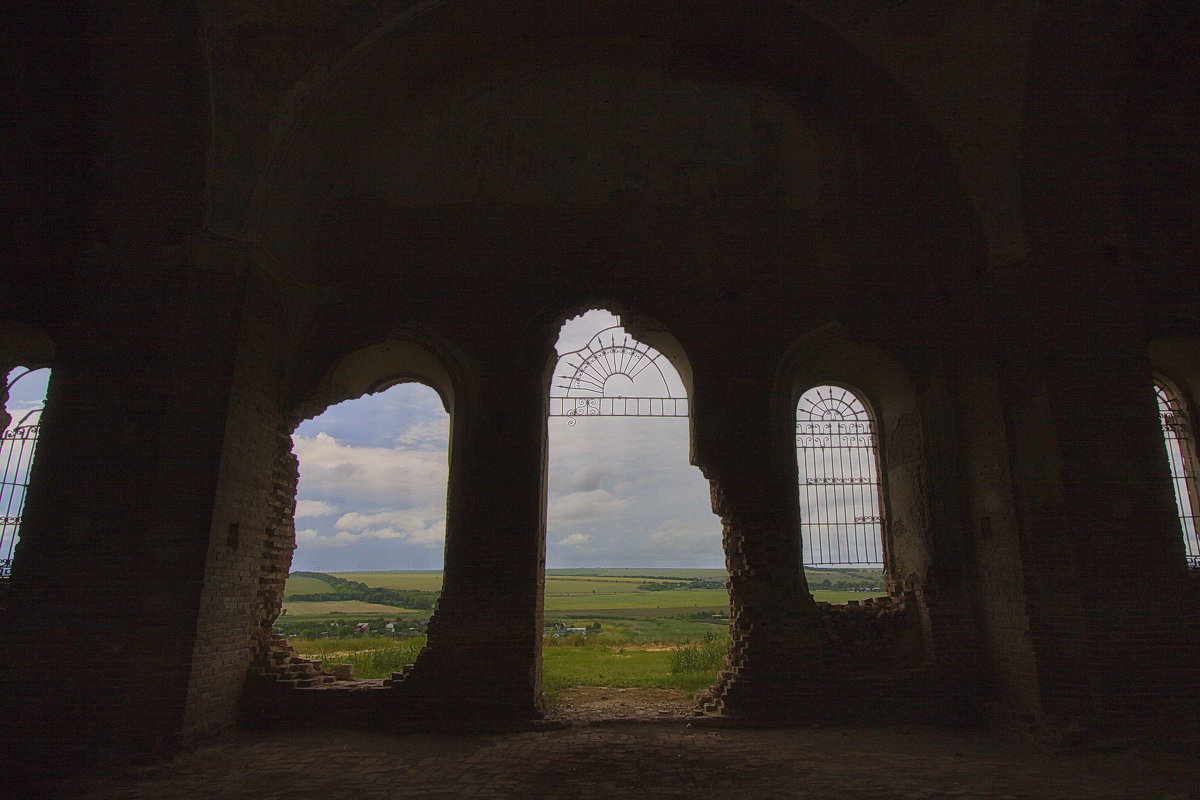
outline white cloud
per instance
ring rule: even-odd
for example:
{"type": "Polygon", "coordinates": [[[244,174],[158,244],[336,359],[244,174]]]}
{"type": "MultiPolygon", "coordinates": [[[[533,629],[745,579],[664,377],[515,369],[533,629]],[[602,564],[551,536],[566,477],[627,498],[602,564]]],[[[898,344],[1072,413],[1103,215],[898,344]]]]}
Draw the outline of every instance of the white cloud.
{"type": "Polygon", "coordinates": [[[300,460],[297,517],[312,520],[308,529],[297,533],[298,548],[294,560],[297,569],[426,569],[440,567],[443,546],[447,468],[448,419],[435,392],[418,384],[408,384],[329,408],[323,415],[302,424],[293,437],[294,451],[300,460]]]}
{"type": "Polygon", "coordinates": [[[561,484],[562,489],[568,492],[586,492],[600,489],[605,482],[611,480],[613,476],[612,469],[596,463],[586,463],[580,468],[568,473],[565,478],[561,478],[554,483],[561,484]]]}
{"type": "MultiPolygon", "coordinates": [[[[423,569],[440,567],[445,531],[448,419],[433,391],[408,385],[339,406],[302,425],[294,439],[301,475],[297,516],[311,521],[297,536],[296,569],[423,569]]],[[[548,566],[722,566],[720,521],[711,513],[708,483],[688,461],[687,419],[578,418],[574,427],[561,417],[548,420],[547,559],[548,566]]],[[[613,318],[592,315],[583,326],[563,338],[577,348],[613,318]]]]}
{"type": "Polygon", "coordinates": [[[614,515],[628,508],[633,502],[632,498],[619,498],[604,490],[571,493],[552,498],[549,504],[548,515],[558,523],[591,521],[614,515]]]}
{"type": "Polygon", "coordinates": [[[413,509],[388,510],[372,513],[351,512],[343,515],[336,521],[337,536],[349,542],[364,538],[401,540],[408,543],[427,546],[444,544],[445,534],[445,523],[444,514],[433,508],[413,509]]]}
{"type": "Polygon", "coordinates": [[[593,309],[566,321],[562,327],[556,345],[556,351],[561,354],[583,348],[593,336],[602,329],[619,324],[619,318],[606,311],[593,309]]]}
{"type": "Polygon", "coordinates": [[[441,459],[445,462],[448,433],[447,419],[434,419],[413,425],[398,433],[393,438],[394,445],[410,448],[418,448],[424,450],[431,450],[435,453],[440,454],[441,459]]]}
{"type": "Polygon", "coordinates": [[[344,546],[347,542],[337,539],[336,537],[323,535],[315,529],[305,529],[296,531],[296,539],[298,548],[312,549],[313,548],[339,548],[344,546]]]}
{"type": "Polygon", "coordinates": [[[326,516],[337,512],[337,508],[331,504],[323,501],[302,499],[297,501],[295,513],[295,518],[298,519],[309,517],[317,517],[326,516]]]}
{"type": "MultiPolygon", "coordinates": [[[[683,418],[621,418],[583,417],[572,420],[553,418],[548,421],[549,451],[547,533],[549,545],[546,559],[551,566],[722,566],[721,523],[712,513],[708,482],[689,462],[688,422],[683,418]],[[586,548],[568,546],[576,534],[588,537],[586,548]]],[[[617,323],[611,316],[589,314],[565,324],[558,347],[559,353],[582,346],[598,328],[617,323]]],[[[673,391],[682,388],[673,372],[666,377],[673,391]]]]}
{"type": "Polygon", "coordinates": [[[411,447],[400,445],[389,447],[354,446],[344,443],[322,431],[311,438],[294,436],[294,450],[300,461],[300,494],[306,498],[337,496],[350,501],[337,504],[341,506],[403,506],[427,501],[431,495],[444,494],[448,475],[445,442],[438,446],[411,447]]]}

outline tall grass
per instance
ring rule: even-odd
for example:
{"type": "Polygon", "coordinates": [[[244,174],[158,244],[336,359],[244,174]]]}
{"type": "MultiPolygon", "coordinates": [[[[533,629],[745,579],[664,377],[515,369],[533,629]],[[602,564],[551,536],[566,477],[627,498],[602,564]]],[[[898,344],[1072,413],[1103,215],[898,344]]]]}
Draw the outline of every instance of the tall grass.
{"type": "Polygon", "coordinates": [[[709,634],[702,640],[677,645],[673,648],[670,669],[673,674],[688,673],[710,673],[714,675],[720,668],[723,659],[729,648],[729,637],[709,634]]]}
{"type": "Polygon", "coordinates": [[[320,638],[312,639],[300,637],[292,637],[287,640],[298,654],[310,658],[324,657],[331,655],[341,654],[373,650],[387,650],[417,639],[424,640],[424,635],[413,639],[388,637],[364,636],[360,635],[337,638],[320,638]]]}
{"type": "Polygon", "coordinates": [[[674,689],[695,692],[713,685],[729,644],[728,636],[709,633],[703,640],[677,643],[670,649],[647,649],[636,645],[618,646],[598,640],[603,638],[564,637],[558,640],[547,639],[543,654],[543,689],[553,697],[561,689],[579,686],[597,686],[619,688],[649,687],[674,689]]]}
{"type": "Polygon", "coordinates": [[[402,639],[378,638],[306,640],[290,640],[299,655],[311,658],[322,658],[325,668],[334,663],[348,663],[352,665],[354,678],[386,678],[403,667],[413,663],[426,641],[425,635],[402,639]]]}
{"type": "MultiPolygon", "coordinates": [[[[699,640],[667,642],[671,649],[648,649],[649,643],[635,644],[630,642],[632,631],[622,630],[615,624],[599,635],[544,638],[543,661],[543,687],[549,694],[572,686],[641,687],[670,688],[695,692],[713,684],[729,644],[728,636],[710,631],[699,640]]],[[[426,640],[425,635],[402,639],[375,637],[328,639],[289,639],[300,656],[324,659],[326,666],[333,663],[351,663],[356,678],[385,678],[414,661],[426,640]]]]}

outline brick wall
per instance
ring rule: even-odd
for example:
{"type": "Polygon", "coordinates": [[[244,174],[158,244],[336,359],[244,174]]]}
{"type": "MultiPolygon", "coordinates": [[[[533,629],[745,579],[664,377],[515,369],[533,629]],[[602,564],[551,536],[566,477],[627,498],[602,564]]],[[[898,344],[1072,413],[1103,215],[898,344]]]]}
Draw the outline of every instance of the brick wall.
{"type": "Polygon", "coordinates": [[[265,652],[270,627],[281,609],[283,588],[295,544],[293,516],[298,467],[291,451],[290,431],[278,406],[280,356],[287,344],[280,334],[280,305],[287,294],[265,274],[251,270],[246,276],[240,300],[241,314],[235,378],[224,423],[219,477],[212,500],[212,514],[205,536],[204,575],[187,691],[187,714],[182,726],[182,740],[192,742],[234,725],[246,679],[255,656],[265,652]]]}

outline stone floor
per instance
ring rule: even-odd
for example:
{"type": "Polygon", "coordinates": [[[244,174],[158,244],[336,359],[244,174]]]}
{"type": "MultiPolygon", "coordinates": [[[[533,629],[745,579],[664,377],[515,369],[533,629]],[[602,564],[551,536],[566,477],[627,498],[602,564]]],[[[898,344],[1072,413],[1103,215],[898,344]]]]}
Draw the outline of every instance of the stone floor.
{"type": "Polygon", "coordinates": [[[243,731],[163,765],[40,786],[21,796],[119,800],[252,798],[258,800],[412,798],[568,798],[575,800],[702,798],[879,800],[886,798],[1080,799],[1177,800],[1200,797],[1200,767],[1194,753],[1146,751],[1059,753],[982,732],[915,727],[807,727],[783,729],[734,729],[714,720],[673,719],[548,725],[544,729],[491,735],[387,734],[327,728],[265,732],[243,731]]]}

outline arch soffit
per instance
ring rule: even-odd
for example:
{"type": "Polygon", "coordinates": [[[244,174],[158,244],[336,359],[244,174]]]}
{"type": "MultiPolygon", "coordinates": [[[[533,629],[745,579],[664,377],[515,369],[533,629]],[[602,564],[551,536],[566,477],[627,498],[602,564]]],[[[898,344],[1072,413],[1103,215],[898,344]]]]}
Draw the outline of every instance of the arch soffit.
{"type": "Polygon", "coordinates": [[[37,329],[23,324],[0,325],[0,366],[9,369],[15,366],[23,366],[37,368],[52,366],[56,356],[56,346],[54,341],[37,329]]]}
{"type": "Polygon", "coordinates": [[[627,312],[617,314],[622,326],[637,340],[649,346],[664,356],[676,371],[690,400],[693,396],[693,375],[691,362],[683,346],[668,328],[656,318],[636,312],[627,312]]]}
{"type": "Polygon", "coordinates": [[[572,303],[559,313],[538,314],[538,319],[555,320],[557,324],[549,324],[545,326],[547,330],[554,329],[554,335],[550,340],[551,346],[547,354],[543,383],[548,388],[559,356],[553,346],[564,323],[591,310],[603,310],[617,317],[622,327],[636,340],[652,348],[665,357],[677,373],[689,398],[693,396],[692,364],[684,347],[665,324],[655,317],[632,310],[629,304],[618,299],[607,298],[572,303]]]}
{"type": "Polygon", "coordinates": [[[351,349],[329,368],[310,391],[296,392],[303,399],[293,404],[290,422],[294,425],[305,419],[312,418],[337,403],[380,392],[402,383],[417,382],[427,385],[437,392],[447,413],[454,415],[456,401],[462,392],[464,377],[460,362],[449,348],[426,334],[408,331],[351,349]]]}
{"type": "Polygon", "coordinates": [[[1148,350],[1151,365],[1156,377],[1160,376],[1165,379],[1183,394],[1182,398],[1189,409],[1194,411],[1200,401],[1200,339],[1184,336],[1172,336],[1160,337],[1150,342],[1148,350]]]}
{"type": "MultiPolygon", "coordinates": [[[[559,329],[564,322],[591,310],[604,310],[617,317],[620,324],[632,338],[652,348],[666,358],[678,375],[689,402],[694,398],[692,366],[684,347],[665,325],[652,316],[631,311],[627,305],[619,301],[573,303],[560,318],[559,329]]],[[[543,379],[543,390],[548,393],[553,374],[558,361],[558,354],[551,347],[543,379]]],[[[693,416],[689,414],[688,419],[689,441],[690,462],[695,463],[695,441],[693,416]]]]}
{"type": "Polygon", "coordinates": [[[295,258],[278,252],[272,243],[305,237],[318,227],[309,220],[290,219],[300,207],[319,217],[338,191],[325,174],[311,168],[314,163],[332,163],[332,172],[343,168],[329,145],[350,118],[378,119],[380,103],[409,99],[435,76],[466,69],[462,66],[487,62],[489,69],[501,62],[501,43],[508,41],[526,57],[559,62],[587,57],[580,49],[595,51],[650,37],[683,42],[671,55],[673,69],[707,79],[747,84],[782,93],[793,103],[823,109],[859,129],[871,131],[872,144],[891,150],[894,169],[909,174],[909,188],[924,187],[943,196],[944,202],[916,203],[914,208],[939,208],[937,243],[970,241],[979,247],[944,246],[955,251],[937,269],[966,269],[973,258],[983,256],[982,234],[943,143],[905,94],[851,45],[827,27],[789,6],[746,3],[723,5],[717,11],[726,24],[714,25],[713,14],[700,15],[686,2],[665,11],[660,4],[604,3],[537,17],[538,37],[528,38],[529,18],[479,2],[448,3],[436,1],[420,4],[377,29],[336,66],[325,84],[294,112],[277,141],[256,189],[249,232],[255,246],[286,265],[295,258]],[[958,218],[966,237],[945,235],[958,218]]]}
{"type": "Polygon", "coordinates": [[[802,393],[817,385],[837,385],[853,391],[866,405],[878,423],[881,435],[885,437],[904,416],[918,412],[917,394],[906,369],[895,356],[875,346],[848,339],[839,325],[831,324],[810,333],[795,343],[782,360],[778,375],[776,396],[784,404],[777,412],[786,419],[789,428],[794,424],[796,408],[802,393]]]}

